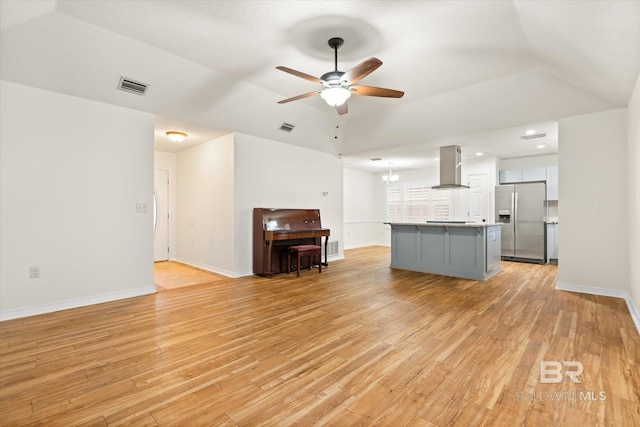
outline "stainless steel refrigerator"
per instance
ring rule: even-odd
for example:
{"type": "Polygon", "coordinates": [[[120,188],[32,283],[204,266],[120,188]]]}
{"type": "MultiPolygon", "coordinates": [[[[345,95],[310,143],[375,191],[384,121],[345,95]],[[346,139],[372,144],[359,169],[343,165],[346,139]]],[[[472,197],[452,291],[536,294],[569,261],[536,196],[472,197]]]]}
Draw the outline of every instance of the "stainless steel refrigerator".
{"type": "Polygon", "coordinates": [[[546,257],[546,219],[545,214],[546,184],[542,182],[532,182],[501,185],[497,186],[495,197],[496,207],[495,211],[496,221],[502,223],[501,259],[509,260],[545,263],[546,257]]]}

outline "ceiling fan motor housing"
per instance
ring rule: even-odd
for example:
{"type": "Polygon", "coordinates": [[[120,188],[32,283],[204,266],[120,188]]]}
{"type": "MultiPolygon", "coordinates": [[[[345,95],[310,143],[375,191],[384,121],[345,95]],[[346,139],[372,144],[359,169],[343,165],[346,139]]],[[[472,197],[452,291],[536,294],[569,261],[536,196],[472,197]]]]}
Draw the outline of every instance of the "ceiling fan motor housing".
{"type": "Polygon", "coordinates": [[[341,77],[346,73],[339,71],[331,71],[326,73],[321,76],[321,80],[323,80],[323,86],[328,87],[338,87],[343,86],[347,81],[341,81],[341,77]]]}

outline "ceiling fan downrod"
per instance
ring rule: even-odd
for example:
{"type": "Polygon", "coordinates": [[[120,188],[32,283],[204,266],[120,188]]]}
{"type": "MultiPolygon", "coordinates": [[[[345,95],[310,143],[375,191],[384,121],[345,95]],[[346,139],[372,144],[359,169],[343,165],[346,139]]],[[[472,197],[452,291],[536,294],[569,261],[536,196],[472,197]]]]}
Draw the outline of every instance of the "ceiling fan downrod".
{"type": "Polygon", "coordinates": [[[335,65],[334,70],[336,73],[338,70],[338,49],[343,45],[344,41],[343,39],[338,37],[334,37],[334,38],[329,39],[328,44],[333,50],[334,48],[334,61],[335,65]]]}

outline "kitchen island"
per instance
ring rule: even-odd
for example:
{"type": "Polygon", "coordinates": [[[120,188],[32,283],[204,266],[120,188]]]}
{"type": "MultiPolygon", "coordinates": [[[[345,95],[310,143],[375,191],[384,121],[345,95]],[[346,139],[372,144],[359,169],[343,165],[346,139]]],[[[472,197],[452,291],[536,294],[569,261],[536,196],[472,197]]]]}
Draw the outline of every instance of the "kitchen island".
{"type": "Polygon", "coordinates": [[[476,280],[486,280],[500,272],[501,244],[501,224],[443,222],[436,223],[387,223],[391,228],[391,268],[408,270],[476,280]]]}

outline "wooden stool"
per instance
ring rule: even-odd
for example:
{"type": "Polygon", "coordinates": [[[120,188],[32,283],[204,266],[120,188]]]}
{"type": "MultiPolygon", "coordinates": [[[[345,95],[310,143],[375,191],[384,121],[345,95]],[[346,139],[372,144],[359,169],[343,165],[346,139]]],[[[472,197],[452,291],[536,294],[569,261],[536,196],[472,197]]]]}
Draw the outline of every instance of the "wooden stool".
{"type": "Polygon", "coordinates": [[[300,270],[301,258],[307,256],[309,257],[309,270],[311,270],[315,256],[316,255],[320,256],[318,267],[319,265],[319,273],[321,273],[322,269],[321,250],[321,246],[315,245],[299,245],[297,246],[292,246],[288,248],[288,253],[287,274],[291,273],[290,272],[291,266],[291,257],[293,253],[297,253],[297,275],[299,278],[300,270]]]}

